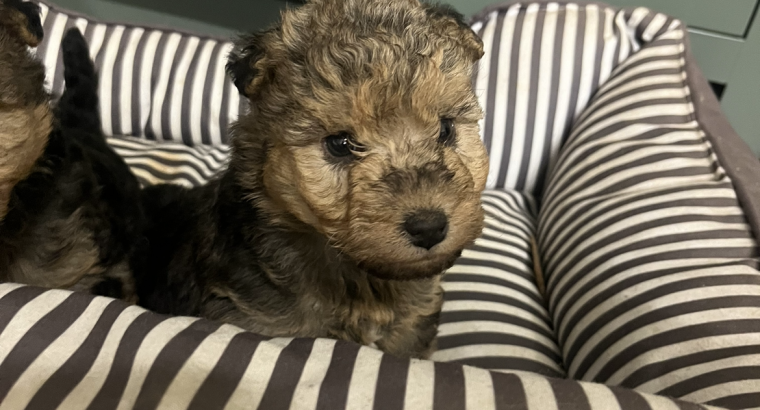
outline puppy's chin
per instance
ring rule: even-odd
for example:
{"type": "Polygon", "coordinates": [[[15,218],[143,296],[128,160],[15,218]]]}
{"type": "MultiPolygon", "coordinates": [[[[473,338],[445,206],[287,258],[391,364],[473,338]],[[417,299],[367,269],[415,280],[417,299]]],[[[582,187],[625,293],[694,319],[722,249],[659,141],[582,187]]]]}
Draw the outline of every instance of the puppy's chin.
{"type": "Polygon", "coordinates": [[[372,276],[385,280],[405,281],[420,280],[426,279],[440,275],[452,266],[461,254],[461,250],[454,253],[442,255],[436,255],[418,260],[388,262],[378,261],[365,261],[359,263],[359,267],[372,276]]]}

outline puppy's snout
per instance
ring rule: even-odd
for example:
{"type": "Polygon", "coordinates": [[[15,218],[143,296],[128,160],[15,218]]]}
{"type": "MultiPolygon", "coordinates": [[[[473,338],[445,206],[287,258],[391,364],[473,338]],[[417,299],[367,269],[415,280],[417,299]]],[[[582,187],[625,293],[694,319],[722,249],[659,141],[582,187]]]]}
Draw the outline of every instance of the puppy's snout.
{"type": "Polygon", "coordinates": [[[429,250],[444,240],[448,232],[448,218],[443,212],[436,210],[421,210],[415,212],[407,217],[403,224],[403,228],[409,235],[411,239],[411,243],[415,246],[429,250]]]}

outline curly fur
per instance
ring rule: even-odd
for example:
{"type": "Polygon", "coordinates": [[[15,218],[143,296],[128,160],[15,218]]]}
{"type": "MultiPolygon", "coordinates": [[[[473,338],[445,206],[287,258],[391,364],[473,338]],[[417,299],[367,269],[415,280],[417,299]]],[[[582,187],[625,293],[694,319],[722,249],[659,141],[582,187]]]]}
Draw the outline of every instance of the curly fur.
{"type": "MultiPolygon", "coordinates": [[[[123,163],[105,155],[97,162],[83,152],[99,149],[102,139],[82,145],[84,138],[67,129],[52,132],[48,150],[66,148],[66,154],[49,155],[62,161],[56,170],[19,184],[16,191],[52,186],[83,180],[101,189],[82,192],[73,202],[65,202],[66,218],[45,214],[29,226],[45,227],[53,222],[71,226],[87,226],[82,235],[96,245],[98,269],[126,261],[133,274],[136,298],[141,305],[162,313],[202,316],[232,323],[249,330],[273,336],[330,337],[377,345],[383,350],[401,356],[426,357],[433,348],[442,296],[438,277],[482,230],[483,215],[480,200],[488,169],[487,155],[477,133],[482,114],[470,84],[472,65],[482,54],[481,42],[452,9],[408,0],[315,0],[284,13],[281,22],[270,30],[241,38],[230,57],[228,69],[240,92],[250,99],[252,109],[232,129],[233,152],[229,170],[210,184],[193,190],[167,185],[145,188],[138,201],[130,202],[133,177],[123,175],[123,163]],[[448,217],[448,234],[430,250],[414,246],[402,226],[406,218],[415,211],[433,209],[448,217]],[[326,136],[348,132],[362,149],[352,161],[338,161],[325,150],[326,136]],[[456,137],[445,144],[438,140],[442,118],[453,120],[456,137]],[[104,194],[109,183],[127,187],[104,194]],[[141,227],[140,235],[130,228],[141,227]]],[[[60,123],[90,129],[91,121],[71,121],[69,111],[60,111],[60,123]]],[[[71,196],[69,187],[45,200],[71,196]]],[[[18,251],[30,252],[35,246],[25,242],[18,251]]]]}

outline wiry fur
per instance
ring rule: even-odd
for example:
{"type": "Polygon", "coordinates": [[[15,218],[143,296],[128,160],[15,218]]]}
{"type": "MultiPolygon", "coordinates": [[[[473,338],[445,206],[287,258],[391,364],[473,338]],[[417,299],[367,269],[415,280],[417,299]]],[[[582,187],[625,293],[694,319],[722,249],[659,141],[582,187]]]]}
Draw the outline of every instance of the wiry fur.
{"type": "MultiPolygon", "coordinates": [[[[440,273],[451,266],[463,248],[481,232],[483,215],[479,196],[485,184],[488,164],[477,126],[482,114],[470,84],[472,65],[482,54],[482,43],[451,9],[422,4],[415,0],[314,0],[300,8],[284,12],[281,23],[268,31],[242,38],[231,55],[228,69],[239,89],[250,100],[252,109],[232,129],[233,153],[229,170],[207,186],[190,190],[174,186],[157,186],[144,189],[141,205],[145,214],[145,257],[130,259],[139,304],[163,313],[200,316],[222,320],[259,333],[275,336],[331,337],[377,345],[385,351],[402,356],[426,357],[432,349],[441,302],[440,273]],[[409,215],[420,210],[435,210],[448,216],[448,235],[429,250],[413,246],[402,225],[409,215]],[[363,149],[353,161],[339,161],[329,155],[324,146],[325,136],[348,132],[363,149]],[[456,138],[446,145],[438,141],[442,117],[455,122],[456,138]]],[[[109,203],[106,209],[124,211],[109,203]]]]}
{"type": "MultiPolygon", "coordinates": [[[[25,66],[13,66],[17,72],[13,80],[0,75],[1,82],[13,82],[36,90],[33,112],[44,112],[48,121],[44,130],[23,123],[18,124],[6,119],[1,126],[33,131],[8,134],[22,141],[40,141],[43,150],[22,150],[32,158],[25,178],[17,183],[10,194],[8,212],[0,226],[0,280],[51,287],[66,288],[134,300],[134,287],[130,267],[137,248],[142,243],[143,217],[139,203],[139,184],[122,159],[109,148],[101,132],[98,113],[97,80],[86,42],[77,29],[71,29],[62,42],[64,56],[66,89],[57,105],[51,111],[48,98],[42,90],[44,71],[40,63],[28,57],[30,69],[25,66]]],[[[32,4],[5,1],[4,7],[32,4]]],[[[27,17],[39,25],[39,16],[34,14],[27,17]]],[[[0,54],[8,51],[7,43],[1,46],[0,54]]]]}

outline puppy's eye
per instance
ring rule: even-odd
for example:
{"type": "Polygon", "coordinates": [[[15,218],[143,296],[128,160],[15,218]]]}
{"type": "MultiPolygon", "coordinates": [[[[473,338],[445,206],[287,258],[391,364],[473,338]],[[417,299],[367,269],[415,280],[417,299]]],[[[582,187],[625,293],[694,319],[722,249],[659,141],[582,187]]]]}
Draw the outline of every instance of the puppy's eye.
{"type": "Polygon", "coordinates": [[[354,152],[362,150],[352,141],[351,136],[347,133],[338,133],[340,134],[331,135],[325,138],[324,143],[325,148],[330,155],[336,158],[349,159],[348,157],[352,156],[354,152]]]}
{"type": "Polygon", "coordinates": [[[439,143],[446,145],[451,145],[454,143],[456,134],[455,130],[454,121],[451,119],[445,118],[440,120],[440,131],[438,139],[439,143]]]}

